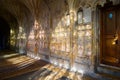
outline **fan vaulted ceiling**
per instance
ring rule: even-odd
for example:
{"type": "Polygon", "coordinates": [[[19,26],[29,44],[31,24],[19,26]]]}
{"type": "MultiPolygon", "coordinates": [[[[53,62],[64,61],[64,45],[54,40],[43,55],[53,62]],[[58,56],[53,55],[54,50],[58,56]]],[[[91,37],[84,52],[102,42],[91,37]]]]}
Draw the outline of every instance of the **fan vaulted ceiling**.
{"type": "MultiPolygon", "coordinates": [[[[23,20],[28,20],[28,22],[35,18],[35,19],[40,18],[37,16],[42,15],[40,14],[45,12],[45,11],[49,12],[50,15],[53,16],[51,15],[55,16],[57,12],[57,16],[58,14],[62,14],[63,12],[73,8],[73,9],[78,8],[83,6],[87,6],[94,7],[94,5],[101,4],[105,3],[107,1],[105,0],[0,0],[0,17],[3,17],[6,21],[10,22],[16,20],[19,22],[17,23],[21,23],[25,21],[23,20]]],[[[113,0],[111,0],[113,1],[115,0],[113,0]]],[[[117,1],[119,0],[116,0],[117,1]]]]}
{"type": "Polygon", "coordinates": [[[64,9],[64,4],[63,5],[59,4],[60,3],[64,3],[64,1],[65,0],[0,0],[0,17],[2,17],[6,19],[7,21],[11,21],[11,18],[10,17],[14,18],[15,18],[20,22],[22,22],[24,20],[29,19],[30,16],[36,18],[40,15],[40,13],[44,12],[44,10],[47,10],[53,14],[54,14],[54,13],[56,10],[56,8],[58,12],[60,12],[59,7],[60,9],[62,5],[64,9]],[[9,17],[5,17],[8,16],[9,16],[9,17]],[[55,6],[52,6],[53,5],[55,6]]]}

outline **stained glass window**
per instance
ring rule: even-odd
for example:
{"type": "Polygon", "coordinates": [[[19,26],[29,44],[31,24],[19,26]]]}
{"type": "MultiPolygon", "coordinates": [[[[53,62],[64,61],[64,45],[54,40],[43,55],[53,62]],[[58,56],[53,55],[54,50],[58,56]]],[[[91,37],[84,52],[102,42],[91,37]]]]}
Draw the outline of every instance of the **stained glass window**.
{"type": "Polygon", "coordinates": [[[109,19],[112,19],[113,15],[112,13],[109,13],[109,19]]]}
{"type": "Polygon", "coordinates": [[[83,19],[84,23],[87,23],[91,22],[91,15],[92,11],[91,13],[91,8],[83,8],[83,19]]]}

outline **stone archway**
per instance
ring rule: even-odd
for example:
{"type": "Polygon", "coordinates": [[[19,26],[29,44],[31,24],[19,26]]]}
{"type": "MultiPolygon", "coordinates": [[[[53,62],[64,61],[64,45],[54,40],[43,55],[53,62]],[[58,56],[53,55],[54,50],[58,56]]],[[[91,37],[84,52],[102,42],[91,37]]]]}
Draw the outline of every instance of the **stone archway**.
{"type": "Polygon", "coordinates": [[[7,22],[2,18],[0,18],[0,50],[9,49],[10,45],[9,41],[10,42],[9,40],[10,38],[10,33],[9,35],[10,31],[10,28],[7,22]]]}

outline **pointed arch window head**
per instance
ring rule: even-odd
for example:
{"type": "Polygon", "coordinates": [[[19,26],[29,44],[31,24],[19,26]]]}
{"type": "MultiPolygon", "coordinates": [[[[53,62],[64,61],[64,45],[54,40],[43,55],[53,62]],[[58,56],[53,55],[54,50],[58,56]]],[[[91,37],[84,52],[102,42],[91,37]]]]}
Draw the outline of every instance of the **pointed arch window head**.
{"type": "Polygon", "coordinates": [[[83,8],[83,23],[88,23],[92,22],[92,17],[91,19],[92,13],[91,8],[83,8]]]}
{"type": "Polygon", "coordinates": [[[66,26],[69,26],[70,24],[70,14],[68,12],[66,15],[66,26]]]}
{"type": "Polygon", "coordinates": [[[78,20],[77,19],[78,24],[84,23],[83,22],[83,10],[80,8],[77,13],[77,18],[78,20]]]}

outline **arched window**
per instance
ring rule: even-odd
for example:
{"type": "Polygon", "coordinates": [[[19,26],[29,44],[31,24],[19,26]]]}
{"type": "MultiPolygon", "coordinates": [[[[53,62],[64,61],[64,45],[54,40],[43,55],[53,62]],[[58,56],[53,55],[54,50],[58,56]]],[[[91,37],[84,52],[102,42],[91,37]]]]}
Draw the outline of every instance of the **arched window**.
{"type": "Polygon", "coordinates": [[[78,12],[77,13],[77,18],[78,24],[84,23],[83,22],[83,12],[82,8],[79,8],[78,12]]]}

